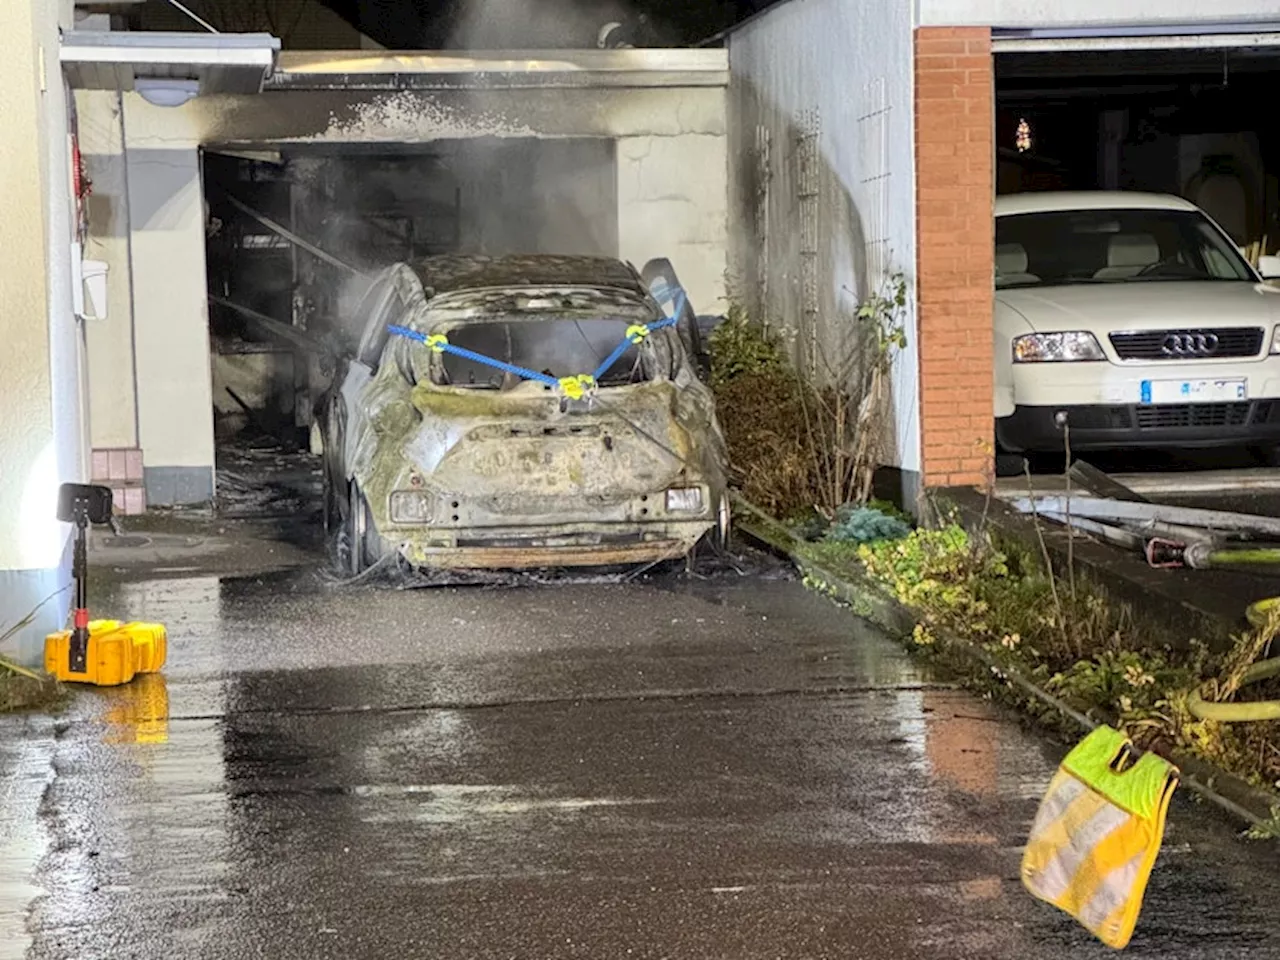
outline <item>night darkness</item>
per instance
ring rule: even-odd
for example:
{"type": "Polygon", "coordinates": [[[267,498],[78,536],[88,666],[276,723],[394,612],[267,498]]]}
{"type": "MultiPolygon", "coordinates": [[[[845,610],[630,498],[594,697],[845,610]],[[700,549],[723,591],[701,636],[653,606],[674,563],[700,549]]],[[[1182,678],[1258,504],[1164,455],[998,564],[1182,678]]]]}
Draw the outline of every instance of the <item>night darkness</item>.
{"type": "MultiPolygon", "coordinates": [[[[467,0],[320,0],[375,41],[392,49],[437,48],[449,45],[463,15],[467,0]]],[[[652,27],[637,36],[637,45],[684,45],[696,43],[769,6],[778,0],[630,0],[628,5],[639,14],[644,14],[652,27]]],[[[574,6],[586,15],[595,6],[600,6],[606,18],[615,6],[580,0],[574,6]]]]}

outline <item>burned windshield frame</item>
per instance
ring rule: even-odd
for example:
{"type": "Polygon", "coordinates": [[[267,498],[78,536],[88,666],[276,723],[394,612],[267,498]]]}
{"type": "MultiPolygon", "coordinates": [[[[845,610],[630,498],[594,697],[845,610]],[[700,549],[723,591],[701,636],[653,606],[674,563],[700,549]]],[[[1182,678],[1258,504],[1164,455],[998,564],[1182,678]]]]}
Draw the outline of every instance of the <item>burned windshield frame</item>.
{"type": "MultiPolygon", "coordinates": [[[[637,321],[630,317],[568,317],[556,316],[491,317],[432,326],[432,332],[446,334],[451,344],[490,358],[558,378],[593,373],[617,346],[625,342],[627,329],[637,321]],[[551,324],[569,332],[557,332],[555,338],[568,337],[553,354],[545,349],[551,324]],[[592,330],[592,325],[603,325],[608,331],[592,330]],[[521,343],[520,333],[531,335],[521,343]],[[487,332],[488,339],[475,336],[487,332]]],[[[415,382],[430,382],[439,387],[466,389],[511,389],[521,378],[494,368],[483,368],[484,379],[479,379],[483,365],[452,354],[437,353],[424,344],[413,345],[413,366],[415,382]]],[[[626,350],[600,379],[600,386],[608,388],[661,379],[667,369],[666,379],[674,379],[680,360],[679,349],[666,328],[654,331],[642,342],[626,350]]]]}

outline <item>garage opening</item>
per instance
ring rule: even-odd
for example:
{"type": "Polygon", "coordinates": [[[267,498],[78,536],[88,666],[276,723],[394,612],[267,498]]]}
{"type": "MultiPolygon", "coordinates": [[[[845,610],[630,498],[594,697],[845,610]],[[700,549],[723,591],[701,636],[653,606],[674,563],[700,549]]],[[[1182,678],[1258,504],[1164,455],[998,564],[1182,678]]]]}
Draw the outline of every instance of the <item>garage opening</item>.
{"type": "MultiPolygon", "coordinates": [[[[996,35],[996,105],[997,193],[1004,196],[1047,190],[1128,190],[1168,194],[1191,201],[1217,221],[1252,265],[1280,249],[1280,135],[1261,106],[1280,78],[1280,35],[1255,26],[1246,31],[1229,28],[1211,35],[1169,29],[1161,35],[1033,35],[1034,31],[996,35]]],[[[1242,468],[1265,464],[1268,444],[1249,450],[1243,442],[1237,447],[1207,449],[1152,447],[1089,455],[1099,465],[1118,471],[1242,468]]],[[[1280,417],[1280,404],[1220,403],[1144,411],[1152,425],[1156,416],[1184,416],[1213,429],[1208,417],[1280,417]]],[[[1272,331],[1260,326],[1259,342],[1239,346],[1262,355],[1272,331]]],[[[1048,457],[1045,468],[1062,467],[1060,458],[1048,457]]],[[[1120,260],[1100,273],[1128,268],[1120,260]]],[[[1138,257],[1137,246],[1116,255],[1138,257]]],[[[1116,411],[1130,402],[1117,394],[1116,411]]],[[[1164,349],[1144,342],[1133,349],[1164,349]]]]}
{"type": "Polygon", "coordinates": [[[1273,252],[1280,242],[1277,230],[1280,136],[1262,109],[1280,74],[1280,47],[1212,49],[1058,50],[997,54],[997,104],[998,192],[1052,189],[1144,190],[1184,196],[1208,211],[1241,245],[1253,247],[1252,253],[1273,252]]]}
{"type": "Polygon", "coordinates": [[[609,139],[510,139],[482,138],[415,145],[238,145],[207,148],[203,154],[212,371],[219,498],[223,511],[261,514],[267,503],[294,512],[302,496],[318,493],[318,474],[310,457],[313,412],[333,373],[328,351],[345,349],[353,334],[343,322],[378,271],[397,262],[450,253],[544,253],[618,255],[616,145],[609,139]]]}

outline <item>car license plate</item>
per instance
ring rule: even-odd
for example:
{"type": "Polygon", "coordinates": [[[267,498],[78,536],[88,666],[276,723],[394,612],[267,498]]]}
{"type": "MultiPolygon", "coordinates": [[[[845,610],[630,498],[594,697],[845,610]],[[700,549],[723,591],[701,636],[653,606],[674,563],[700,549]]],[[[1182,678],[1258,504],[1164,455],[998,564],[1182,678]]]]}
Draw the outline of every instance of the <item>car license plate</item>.
{"type": "Polygon", "coordinates": [[[1231,379],[1217,380],[1208,379],[1181,381],[1144,380],[1141,384],[1141,404],[1209,403],[1242,401],[1247,399],[1247,379],[1231,379]]]}

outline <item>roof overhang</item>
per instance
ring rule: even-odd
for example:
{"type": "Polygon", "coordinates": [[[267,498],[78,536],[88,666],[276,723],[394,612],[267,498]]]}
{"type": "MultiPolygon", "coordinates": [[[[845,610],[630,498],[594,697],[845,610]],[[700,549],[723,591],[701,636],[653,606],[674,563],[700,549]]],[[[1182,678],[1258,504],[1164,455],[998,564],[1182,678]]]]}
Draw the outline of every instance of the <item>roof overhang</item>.
{"type": "Polygon", "coordinates": [[[729,84],[728,52],[722,49],[642,49],[605,50],[475,51],[466,54],[374,51],[282,52],[276,70],[265,86],[272,90],[408,90],[493,89],[577,87],[723,87],[729,84]]]}
{"type": "Polygon", "coordinates": [[[273,73],[281,41],[270,34],[133,32],[117,31],[65,31],[62,36],[60,59],[70,87],[91,90],[135,90],[140,81],[180,82],[187,81],[197,84],[199,94],[259,93],[273,73]]]}

